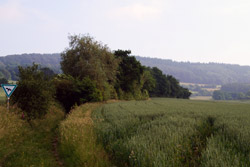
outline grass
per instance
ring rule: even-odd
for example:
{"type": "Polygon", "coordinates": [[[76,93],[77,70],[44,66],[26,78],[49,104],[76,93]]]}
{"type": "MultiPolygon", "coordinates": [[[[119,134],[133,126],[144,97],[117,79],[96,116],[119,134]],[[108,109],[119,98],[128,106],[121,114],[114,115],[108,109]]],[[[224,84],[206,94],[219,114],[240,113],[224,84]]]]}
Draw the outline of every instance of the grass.
{"type": "Polygon", "coordinates": [[[6,95],[3,89],[1,87],[0,90],[0,105],[2,105],[6,103],[6,95]]]}
{"type": "Polygon", "coordinates": [[[51,167],[59,165],[57,158],[52,150],[54,150],[52,142],[58,134],[59,146],[59,154],[64,166],[108,167],[116,165],[118,167],[143,167],[197,167],[202,166],[207,167],[250,166],[250,114],[249,110],[250,106],[250,102],[235,102],[196,101],[190,100],[157,98],[147,101],[132,101],[112,103],[103,105],[99,103],[88,103],[74,108],[63,121],[64,115],[60,108],[54,105],[50,107],[50,111],[44,119],[32,121],[32,127],[25,121],[20,118],[20,113],[17,109],[13,108],[8,112],[5,107],[0,106],[0,167],[5,166],[13,166],[19,167],[26,166],[51,167]]]}
{"type": "Polygon", "coordinates": [[[51,143],[55,135],[56,128],[58,124],[63,118],[64,114],[60,108],[53,105],[44,119],[32,121],[32,127],[25,121],[19,118],[22,117],[16,109],[11,109],[11,111],[6,111],[5,107],[0,107],[0,166],[23,167],[31,166],[42,167],[50,167],[57,166],[58,164],[53,154],[52,149],[52,145],[51,143]]]}
{"type": "Polygon", "coordinates": [[[79,167],[77,166],[88,167],[109,167],[112,165],[109,161],[108,156],[105,152],[101,144],[96,143],[96,135],[93,129],[93,122],[91,118],[91,111],[101,104],[94,103],[92,104],[85,104],[81,106],[75,108],[68,114],[66,119],[60,123],[59,131],[60,133],[59,139],[60,137],[59,148],[61,157],[64,159],[65,166],[74,166],[79,167]]]}
{"type": "Polygon", "coordinates": [[[148,101],[139,101],[121,102],[113,104],[107,104],[96,109],[93,113],[93,119],[95,123],[95,130],[98,137],[97,140],[102,143],[106,151],[112,156],[114,161],[117,166],[151,167],[182,166],[226,167],[230,166],[250,166],[250,120],[249,103],[229,102],[200,101],[169,99],[162,99],[161,98],[148,101]]]}

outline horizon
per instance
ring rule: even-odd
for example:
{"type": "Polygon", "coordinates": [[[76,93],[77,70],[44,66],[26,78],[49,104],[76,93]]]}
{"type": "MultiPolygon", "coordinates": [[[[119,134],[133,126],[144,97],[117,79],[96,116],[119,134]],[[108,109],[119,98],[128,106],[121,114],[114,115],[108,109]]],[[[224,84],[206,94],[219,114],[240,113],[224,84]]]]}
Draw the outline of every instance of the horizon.
{"type": "MultiPolygon", "coordinates": [[[[138,55],[135,55],[131,54],[131,56],[139,57],[143,58],[156,59],[162,60],[166,60],[179,63],[184,63],[199,64],[214,64],[229,65],[233,65],[240,66],[244,67],[245,66],[249,66],[250,68],[250,65],[244,65],[236,64],[216,62],[197,62],[183,61],[179,61],[171,59],[166,58],[150,57],[146,57],[138,55]]],[[[59,53],[22,53],[20,54],[13,54],[4,56],[0,56],[0,58],[3,57],[9,56],[22,55],[29,54],[27,55],[38,54],[44,55],[49,54],[61,54],[59,53]]]]}
{"type": "Polygon", "coordinates": [[[250,33],[249,29],[250,25],[250,21],[247,21],[250,16],[250,2],[242,0],[224,0],[218,1],[212,0],[199,1],[193,0],[189,1],[181,0],[176,1],[170,0],[129,0],[121,2],[113,0],[108,0],[104,2],[99,0],[89,2],[84,0],[64,1],[56,0],[52,2],[47,0],[42,1],[20,0],[4,0],[0,2],[0,47],[0,56],[27,53],[62,53],[68,46],[68,34],[89,34],[97,40],[105,44],[112,50],[122,49],[123,50],[131,50],[133,55],[152,58],[168,59],[179,62],[210,63],[210,62],[222,64],[234,64],[244,66],[250,66],[250,33]]]}

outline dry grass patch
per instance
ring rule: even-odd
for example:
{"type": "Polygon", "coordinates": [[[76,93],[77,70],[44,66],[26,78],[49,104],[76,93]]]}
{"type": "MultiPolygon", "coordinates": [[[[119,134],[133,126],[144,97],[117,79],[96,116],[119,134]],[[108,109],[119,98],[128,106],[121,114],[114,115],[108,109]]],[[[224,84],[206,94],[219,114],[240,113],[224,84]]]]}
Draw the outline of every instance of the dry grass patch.
{"type": "Polygon", "coordinates": [[[72,110],[65,120],[61,123],[59,128],[60,138],[60,153],[64,160],[66,166],[84,166],[88,167],[92,166],[99,167],[111,166],[111,165],[108,159],[108,155],[105,152],[102,146],[96,142],[96,135],[94,131],[93,125],[93,121],[91,118],[91,114],[92,110],[99,106],[101,104],[93,103],[89,103],[78,107],[72,110]]]}
{"type": "Polygon", "coordinates": [[[64,114],[60,108],[55,105],[51,105],[48,114],[43,119],[33,120],[31,123],[32,127],[25,121],[19,118],[22,117],[16,109],[11,109],[14,111],[7,111],[4,107],[0,107],[0,166],[22,167],[33,166],[40,167],[50,167],[57,166],[56,160],[52,152],[52,146],[51,142],[54,137],[56,132],[56,128],[60,121],[64,118],[64,114]]]}

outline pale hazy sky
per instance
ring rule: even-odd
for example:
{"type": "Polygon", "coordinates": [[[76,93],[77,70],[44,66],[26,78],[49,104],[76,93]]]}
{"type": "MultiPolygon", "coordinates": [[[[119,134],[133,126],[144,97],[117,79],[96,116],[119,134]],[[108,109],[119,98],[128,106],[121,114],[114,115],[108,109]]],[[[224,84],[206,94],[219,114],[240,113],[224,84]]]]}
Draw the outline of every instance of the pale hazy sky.
{"type": "Polygon", "coordinates": [[[11,54],[32,53],[61,53],[68,45],[68,34],[89,34],[97,40],[107,44],[112,50],[121,49],[130,49],[133,55],[137,55],[147,57],[155,57],[179,61],[202,62],[220,62],[245,65],[250,65],[250,0],[0,0],[0,57],[11,54]]]}

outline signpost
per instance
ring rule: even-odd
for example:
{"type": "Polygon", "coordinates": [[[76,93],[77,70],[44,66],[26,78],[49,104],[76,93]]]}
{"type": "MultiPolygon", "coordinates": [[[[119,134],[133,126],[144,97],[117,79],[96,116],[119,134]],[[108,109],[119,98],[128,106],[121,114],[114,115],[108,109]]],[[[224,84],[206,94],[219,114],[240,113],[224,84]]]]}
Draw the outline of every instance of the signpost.
{"type": "Polygon", "coordinates": [[[7,104],[7,108],[9,111],[9,101],[10,97],[14,91],[16,89],[17,85],[12,85],[14,84],[10,85],[12,84],[1,84],[1,86],[5,92],[7,96],[8,99],[7,104]]]}

